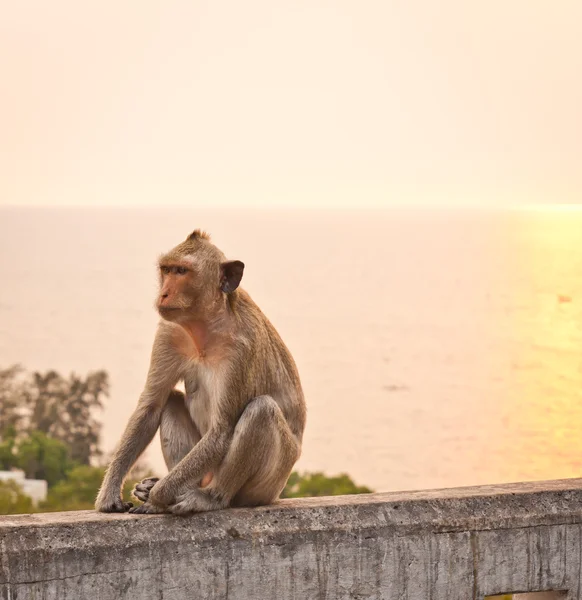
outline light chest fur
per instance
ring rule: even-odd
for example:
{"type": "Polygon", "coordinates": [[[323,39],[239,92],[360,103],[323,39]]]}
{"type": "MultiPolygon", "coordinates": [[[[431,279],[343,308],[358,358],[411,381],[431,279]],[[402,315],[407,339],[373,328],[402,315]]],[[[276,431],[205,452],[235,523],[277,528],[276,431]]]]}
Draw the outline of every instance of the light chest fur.
{"type": "Polygon", "coordinates": [[[185,389],[185,399],[188,411],[201,436],[205,435],[215,422],[217,413],[218,403],[224,391],[223,387],[225,379],[224,375],[228,362],[224,347],[218,347],[203,355],[200,354],[191,336],[181,327],[172,324],[169,328],[171,332],[171,339],[173,346],[183,360],[182,373],[185,389]]]}
{"type": "Polygon", "coordinates": [[[224,380],[223,373],[224,367],[219,364],[209,363],[199,360],[192,360],[184,379],[185,390],[187,408],[201,435],[205,435],[215,422],[218,405],[222,394],[221,384],[224,380]]]}

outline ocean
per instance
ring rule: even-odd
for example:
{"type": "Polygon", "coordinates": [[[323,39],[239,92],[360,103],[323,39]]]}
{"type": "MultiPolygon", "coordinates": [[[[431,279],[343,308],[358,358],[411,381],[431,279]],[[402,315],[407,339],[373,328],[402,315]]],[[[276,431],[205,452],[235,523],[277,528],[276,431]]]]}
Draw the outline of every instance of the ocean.
{"type": "MultiPolygon", "coordinates": [[[[156,257],[200,226],[229,257],[246,263],[243,285],[274,324],[297,360],[306,396],[309,416],[298,470],[320,470],[330,475],[344,472],[379,492],[582,476],[582,211],[522,210],[518,211],[398,209],[379,211],[136,209],[76,209],[4,208],[0,210],[0,369],[19,362],[28,369],[84,373],[103,368],[110,374],[111,394],[103,413],[103,448],[110,452],[117,441],[144,385],[157,318],[153,305],[156,292],[156,257]]],[[[146,453],[146,461],[161,475],[165,470],[157,438],[146,453]]]]}

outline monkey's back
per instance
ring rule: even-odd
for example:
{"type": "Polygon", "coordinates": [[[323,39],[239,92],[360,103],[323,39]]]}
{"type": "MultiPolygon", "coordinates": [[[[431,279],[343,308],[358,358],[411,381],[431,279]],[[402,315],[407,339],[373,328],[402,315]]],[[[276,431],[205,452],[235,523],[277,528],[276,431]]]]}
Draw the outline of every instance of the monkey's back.
{"type": "Polygon", "coordinates": [[[290,351],[273,325],[246,291],[239,288],[231,302],[231,307],[239,325],[239,338],[237,343],[245,347],[245,354],[251,358],[244,368],[242,385],[246,387],[245,391],[249,399],[263,395],[270,395],[280,407],[294,435],[301,441],[305,426],[306,416],[306,406],[298,369],[290,351]]]}

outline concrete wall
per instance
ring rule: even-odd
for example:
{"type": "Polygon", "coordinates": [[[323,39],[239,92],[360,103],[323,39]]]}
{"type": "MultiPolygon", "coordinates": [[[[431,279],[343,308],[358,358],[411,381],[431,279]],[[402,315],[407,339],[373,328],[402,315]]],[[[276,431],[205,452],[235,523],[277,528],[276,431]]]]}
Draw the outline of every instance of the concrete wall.
{"type": "Polygon", "coordinates": [[[196,599],[307,600],[366,599],[459,600],[480,599],[486,595],[543,590],[567,590],[566,598],[582,600],[582,479],[549,482],[286,501],[270,507],[219,511],[185,518],[166,516],[103,515],[89,511],[0,517],[0,599],[5,600],[117,600],[121,598],[168,600],[196,599]]]}

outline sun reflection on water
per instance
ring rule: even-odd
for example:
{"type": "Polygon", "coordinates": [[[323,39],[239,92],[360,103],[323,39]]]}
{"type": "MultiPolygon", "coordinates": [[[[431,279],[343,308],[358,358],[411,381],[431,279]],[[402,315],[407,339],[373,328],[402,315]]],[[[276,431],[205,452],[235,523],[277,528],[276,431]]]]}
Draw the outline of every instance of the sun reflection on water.
{"type": "Polygon", "coordinates": [[[515,305],[509,316],[508,345],[511,358],[511,381],[503,407],[503,427],[504,454],[506,458],[504,478],[515,480],[578,477],[582,474],[582,214],[559,211],[545,211],[516,215],[520,253],[511,260],[513,276],[511,287],[515,305]],[[523,465],[524,456],[532,461],[523,465]],[[512,456],[522,457],[519,461],[512,460],[512,456]]]}

